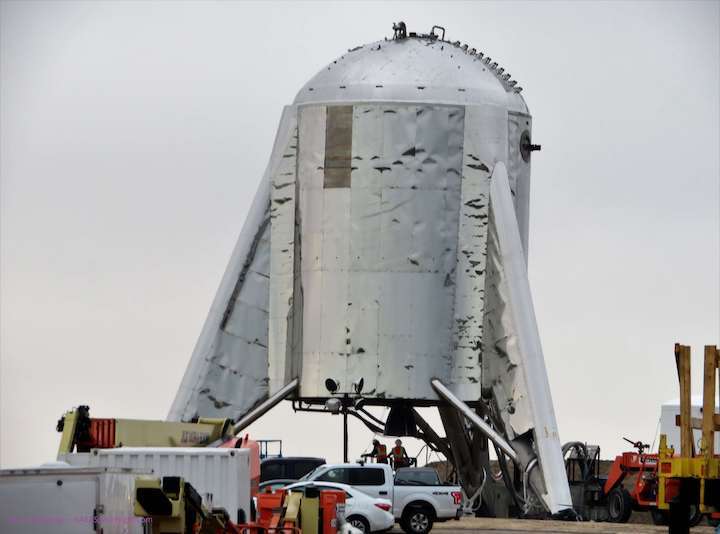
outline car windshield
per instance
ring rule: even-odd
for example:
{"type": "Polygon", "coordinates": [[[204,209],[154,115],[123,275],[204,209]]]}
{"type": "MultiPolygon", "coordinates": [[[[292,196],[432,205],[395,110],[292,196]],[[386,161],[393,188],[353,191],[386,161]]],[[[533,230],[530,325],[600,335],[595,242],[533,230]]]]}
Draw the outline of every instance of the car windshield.
{"type": "Polygon", "coordinates": [[[324,469],[325,466],[318,466],[318,467],[311,471],[297,480],[301,481],[308,480],[316,473],[324,469]]]}

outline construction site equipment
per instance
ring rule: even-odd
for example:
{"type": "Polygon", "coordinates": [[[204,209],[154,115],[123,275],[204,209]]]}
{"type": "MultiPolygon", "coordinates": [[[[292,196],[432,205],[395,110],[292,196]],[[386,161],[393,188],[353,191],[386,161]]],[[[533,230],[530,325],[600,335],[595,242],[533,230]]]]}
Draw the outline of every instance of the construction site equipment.
{"type": "Polygon", "coordinates": [[[62,434],[58,451],[58,455],[74,452],[87,452],[95,448],[107,448],[140,446],[157,447],[199,447],[206,446],[214,441],[229,439],[232,421],[225,419],[201,418],[193,422],[174,422],[151,420],[117,419],[113,418],[90,418],[89,407],[84,404],[77,408],[66,412],[57,423],[56,430],[62,434]]]}
{"type": "Polygon", "coordinates": [[[0,531],[4,534],[22,534],[50,532],[56,534],[146,534],[143,519],[133,516],[134,487],[136,476],[144,472],[97,467],[78,468],[56,463],[32,468],[0,470],[0,531]]]}
{"type": "Polygon", "coordinates": [[[260,493],[257,497],[257,517],[256,521],[239,525],[238,528],[251,533],[272,533],[279,532],[291,534],[295,533],[312,534],[336,534],[340,526],[345,520],[344,515],[345,493],[341,491],[315,488],[307,488],[304,494],[297,492],[287,492],[281,489],[271,493],[260,493]]]}
{"type": "Polygon", "coordinates": [[[657,454],[648,454],[643,451],[650,446],[639,441],[635,442],[626,438],[622,438],[638,448],[633,452],[624,452],[616,457],[610,468],[603,490],[607,500],[608,514],[609,521],[613,522],[624,523],[628,521],[634,509],[643,510],[656,506],[657,486],[656,474],[657,468],[657,454]],[[628,477],[632,478],[632,486],[629,491],[623,483],[628,477]]]}
{"type": "Polygon", "coordinates": [[[219,448],[247,449],[249,451],[250,465],[250,487],[251,495],[254,496],[258,493],[258,487],[261,481],[261,474],[262,442],[251,440],[247,434],[241,438],[232,438],[222,443],[219,448]]]}
{"type": "Polygon", "coordinates": [[[250,450],[246,449],[161,447],[123,447],[115,449],[94,449],[89,453],[75,453],[62,455],[61,460],[78,467],[83,466],[95,468],[124,469],[151,473],[156,477],[178,476],[193,486],[208,508],[224,508],[235,523],[242,523],[249,520],[251,513],[250,450]]]}
{"type": "Polygon", "coordinates": [[[671,534],[686,534],[689,530],[689,518],[691,506],[697,506],[701,513],[717,514],[720,510],[720,459],[714,453],[715,432],[720,430],[720,414],[715,413],[717,375],[720,353],[716,346],[704,346],[703,398],[703,411],[701,420],[691,418],[691,350],[689,346],[675,344],[675,358],[679,381],[680,395],[680,413],[679,420],[681,444],[679,455],[675,455],[675,450],[667,445],[667,439],[664,433],[660,435],[657,502],[658,509],[668,511],[668,520],[671,534]],[[702,428],[702,434],[697,453],[693,441],[693,428],[702,428]]]}
{"type": "MultiPolygon", "coordinates": [[[[600,475],[600,448],[596,445],[589,445],[578,442],[570,442],[563,447],[574,508],[582,520],[603,521],[622,523],[628,522],[633,511],[645,511],[650,513],[653,522],[657,525],[668,525],[667,511],[657,508],[658,477],[657,472],[659,455],[644,452],[651,446],[644,443],[623,438],[635,447],[636,451],[624,452],[616,457],[611,465],[607,475],[600,475]]],[[[703,515],[698,506],[691,505],[689,509],[688,522],[690,526],[695,526],[702,520],[703,515]]]]}
{"type": "Polygon", "coordinates": [[[580,442],[568,442],[563,447],[563,455],[565,459],[566,470],[574,509],[580,518],[584,520],[601,521],[607,521],[607,510],[605,496],[603,490],[604,480],[600,475],[600,447],[596,445],[590,445],[580,442]]]}
{"type": "Polygon", "coordinates": [[[259,455],[261,461],[267,458],[283,458],[282,445],[282,440],[274,439],[276,440],[256,440],[259,445],[259,455]]]}
{"type": "Polygon", "coordinates": [[[153,534],[242,534],[240,528],[229,519],[225,510],[220,508],[208,509],[204,504],[202,498],[191,484],[180,477],[169,476],[161,478],[138,477],[135,481],[134,515],[143,518],[153,534]]]}

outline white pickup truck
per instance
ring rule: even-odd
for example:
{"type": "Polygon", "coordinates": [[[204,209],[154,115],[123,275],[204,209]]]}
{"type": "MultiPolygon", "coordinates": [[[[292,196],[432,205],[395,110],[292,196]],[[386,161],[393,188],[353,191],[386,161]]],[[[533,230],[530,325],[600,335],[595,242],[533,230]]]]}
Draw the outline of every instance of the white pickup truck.
{"type": "Polygon", "coordinates": [[[437,472],[431,468],[400,468],[394,476],[390,465],[382,464],[328,464],[320,466],[302,479],[329,482],[335,482],[347,484],[372,497],[392,500],[392,511],[395,519],[407,534],[425,534],[431,530],[434,522],[458,519],[462,513],[462,492],[459,486],[441,484],[437,472]]]}

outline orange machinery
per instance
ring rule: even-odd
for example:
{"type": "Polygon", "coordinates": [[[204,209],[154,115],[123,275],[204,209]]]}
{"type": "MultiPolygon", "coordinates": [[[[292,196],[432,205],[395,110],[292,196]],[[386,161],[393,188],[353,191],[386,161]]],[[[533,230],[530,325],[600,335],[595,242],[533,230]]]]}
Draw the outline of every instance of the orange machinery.
{"type": "Polygon", "coordinates": [[[316,490],[312,488],[306,488],[305,494],[297,492],[287,492],[281,489],[274,492],[263,493],[257,494],[257,521],[236,526],[241,531],[264,533],[302,534],[337,534],[339,525],[344,519],[345,492],[337,490],[316,490]]]}

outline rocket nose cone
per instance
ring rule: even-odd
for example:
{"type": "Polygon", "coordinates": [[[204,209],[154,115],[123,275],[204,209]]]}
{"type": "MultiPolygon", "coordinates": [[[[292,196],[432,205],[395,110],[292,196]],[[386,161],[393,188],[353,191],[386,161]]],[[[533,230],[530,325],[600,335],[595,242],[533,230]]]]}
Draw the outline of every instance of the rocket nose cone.
{"type": "Polygon", "coordinates": [[[295,104],[341,101],[413,101],[470,104],[488,103],[505,107],[513,111],[528,113],[516,81],[503,74],[504,70],[494,62],[492,68],[482,54],[458,41],[452,43],[430,34],[417,34],[410,32],[407,37],[373,42],[350,49],[325,67],[306,83],[296,96],[295,104]]]}

